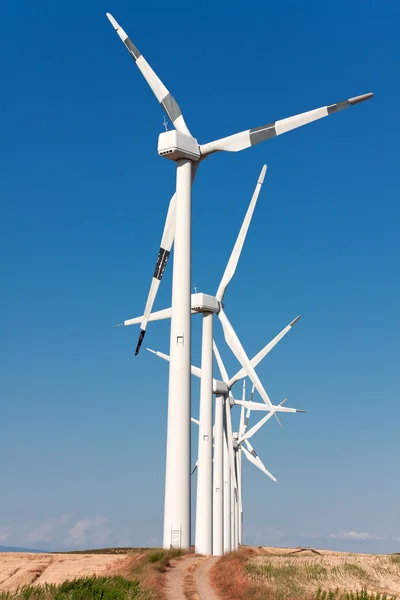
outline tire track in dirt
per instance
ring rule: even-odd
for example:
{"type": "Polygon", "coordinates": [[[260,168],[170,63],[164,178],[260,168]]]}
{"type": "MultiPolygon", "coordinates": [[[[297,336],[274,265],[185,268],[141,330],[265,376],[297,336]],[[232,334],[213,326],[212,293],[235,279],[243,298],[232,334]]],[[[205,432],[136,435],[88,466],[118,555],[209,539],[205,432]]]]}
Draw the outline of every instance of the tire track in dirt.
{"type": "Polygon", "coordinates": [[[171,569],[167,572],[166,579],[166,600],[219,600],[217,595],[210,583],[210,570],[219,557],[188,556],[174,563],[171,569]]]}

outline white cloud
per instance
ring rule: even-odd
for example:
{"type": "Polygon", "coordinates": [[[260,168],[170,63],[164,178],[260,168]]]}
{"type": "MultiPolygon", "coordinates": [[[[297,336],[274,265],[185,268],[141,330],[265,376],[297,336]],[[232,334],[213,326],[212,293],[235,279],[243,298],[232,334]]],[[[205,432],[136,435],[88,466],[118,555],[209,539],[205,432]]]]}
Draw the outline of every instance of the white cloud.
{"type": "Polygon", "coordinates": [[[51,517],[47,519],[40,525],[36,527],[25,536],[26,540],[32,543],[41,542],[52,542],[55,538],[59,530],[60,526],[66,525],[72,518],[72,513],[66,513],[56,517],[51,517]]]}
{"type": "Polygon", "coordinates": [[[9,527],[4,526],[0,526],[0,542],[2,543],[6,541],[9,537],[10,533],[10,531],[9,527]]]}
{"type": "Polygon", "coordinates": [[[97,516],[91,519],[89,518],[79,520],[68,532],[68,537],[64,540],[65,545],[72,546],[82,546],[90,544],[96,545],[103,545],[107,540],[111,533],[111,529],[108,528],[109,519],[103,516],[97,516]]]}
{"type": "Polygon", "coordinates": [[[368,532],[361,532],[340,530],[339,532],[330,534],[330,538],[342,540],[360,541],[371,540],[380,540],[397,539],[395,538],[390,538],[383,536],[376,535],[368,532]]]}

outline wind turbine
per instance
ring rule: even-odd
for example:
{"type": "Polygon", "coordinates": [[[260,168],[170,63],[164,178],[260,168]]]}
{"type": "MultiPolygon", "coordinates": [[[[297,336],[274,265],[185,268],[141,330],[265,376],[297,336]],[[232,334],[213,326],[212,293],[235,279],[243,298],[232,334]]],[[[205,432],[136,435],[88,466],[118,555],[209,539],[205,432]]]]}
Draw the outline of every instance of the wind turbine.
{"type": "MultiPolygon", "coordinates": [[[[158,142],[158,154],[177,163],[176,192],[171,200],[155,270],[141,325],[141,331],[136,351],[137,355],[144,337],[148,318],[174,241],[175,247],[173,268],[170,352],[171,357],[169,381],[164,520],[164,548],[175,546],[186,548],[190,546],[190,392],[191,308],[190,292],[191,278],[191,187],[200,161],[210,154],[219,151],[236,152],[373,97],[370,93],[248,130],[202,145],[191,135],[178,104],[143,56],[111,14],[107,13],[108,18],[147,82],[175,129],[161,133],[158,142]]],[[[254,375],[239,346],[235,353],[252,380],[254,375]]],[[[234,341],[227,321],[224,329],[229,329],[228,337],[234,341]]]]}
{"type": "MultiPolygon", "coordinates": [[[[263,389],[239,340],[228,320],[223,310],[223,301],[226,290],[236,270],[253,214],[265,176],[267,168],[264,164],[259,176],[245,216],[234,246],[215,296],[203,294],[192,294],[192,313],[202,312],[202,372],[200,392],[199,441],[198,455],[199,459],[197,494],[196,531],[195,546],[196,552],[207,555],[212,553],[212,417],[212,392],[213,314],[215,312],[221,321],[226,340],[235,353],[239,351],[242,358],[241,365],[245,364],[243,360],[247,361],[247,371],[243,370],[243,375],[249,372],[259,389],[268,405],[272,405],[263,389]]],[[[149,320],[171,317],[172,308],[149,314],[149,320]]],[[[142,316],[124,321],[125,326],[141,322],[142,316]]]]}
{"type": "MultiPolygon", "coordinates": [[[[234,469],[234,460],[233,453],[228,454],[228,444],[233,445],[233,439],[229,436],[229,430],[224,424],[230,417],[230,406],[236,404],[247,410],[245,422],[247,426],[250,410],[260,410],[267,413],[264,423],[273,415],[277,417],[276,412],[303,412],[296,409],[288,408],[280,405],[269,407],[264,403],[248,402],[234,399],[231,390],[234,384],[244,378],[247,374],[242,367],[233,377],[229,377],[215,344],[214,351],[215,351],[223,380],[212,379],[212,392],[216,395],[215,406],[215,417],[214,430],[211,435],[214,439],[214,466],[213,489],[212,550],[214,555],[221,555],[231,549],[227,542],[230,525],[227,519],[227,509],[230,513],[230,497],[228,502],[226,493],[224,501],[224,488],[231,484],[227,480],[227,473],[234,469]],[[225,447],[224,438],[229,437],[225,447]]],[[[298,316],[268,343],[261,351],[256,354],[250,362],[254,369],[276,345],[293,327],[300,317],[298,316]]],[[[209,512],[207,508],[207,501],[200,492],[197,497],[196,514],[200,513],[201,517],[196,516],[196,524],[204,523],[204,514],[209,512]]],[[[166,361],[170,361],[170,356],[157,350],[147,349],[152,353],[166,361]]],[[[202,379],[202,369],[196,366],[191,366],[191,374],[202,379]]],[[[196,541],[199,545],[198,536],[203,536],[204,530],[199,531],[196,525],[196,541]]],[[[201,454],[199,453],[196,467],[200,466],[201,454]]],[[[252,462],[251,458],[247,454],[246,456],[252,462]]],[[[207,526],[204,531],[209,531],[207,526]]]]}

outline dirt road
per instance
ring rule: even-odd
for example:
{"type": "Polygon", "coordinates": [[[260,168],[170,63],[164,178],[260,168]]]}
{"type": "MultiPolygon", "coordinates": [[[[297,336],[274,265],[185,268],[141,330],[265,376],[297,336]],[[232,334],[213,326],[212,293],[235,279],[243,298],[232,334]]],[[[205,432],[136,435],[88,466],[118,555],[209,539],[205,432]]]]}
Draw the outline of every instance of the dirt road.
{"type": "Polygon", "coordinates": [[[166,578],[166,596],[167,600],[218,600],[216,593],[211,587],[210,582],[210,570],[218,557],[208,557],[190,556],[176,561],[168,572],[166,578]]]}

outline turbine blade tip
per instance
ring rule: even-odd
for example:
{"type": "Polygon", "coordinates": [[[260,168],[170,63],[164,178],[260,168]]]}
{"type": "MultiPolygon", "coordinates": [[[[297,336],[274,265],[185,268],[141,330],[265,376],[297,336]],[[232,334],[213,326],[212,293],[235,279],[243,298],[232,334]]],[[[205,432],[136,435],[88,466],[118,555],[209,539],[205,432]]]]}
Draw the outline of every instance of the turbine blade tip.
{"type": "Polygon", "coordinates": [[[146,350],[154,354],[157,354],[157,351],[154,350],[149,348],[146,348],[146,350]]]}
{"type": "Polygon", "coordinates": [[[119,25],[112,15],[110,13],[106,12],[106,15],[110,22],[116,31],[117,29],[118,31],[119,25]]]}
{"type": "Polygon", "coordinates": [[[296,412],[301,413],[306,413],[306,411],[305,410],[297,409],[296,408],[296,412]]]}
{"type": "Polygon", "coordinates": [[[360,103],[369,99],[373,97],[374,95],[374,93],[369,93],[361,95],[348,99],[349,104],[354,105],[360,103]]]}
{"type": "Polygon", "coordinates": [[[258,183],[263,184],[267,169],[267,165],[263,165],[260,175],[259,180],[258,178],[258,183]]]}
{"type": "Polygon", "coordinates": [[[290,327],[294,327],[293,326],[301,317],[301,315],[299,315],[290,323],[290,327]]]}
{"type": "Polygon", "coordinates": [[[113,328],[118,327],[124,326],[124,323],[120,323],[122,324],[117,324],[112,326],[113,328]]]}
{"type": "Polygon", "coordinates": [[[141,329],[137,345],[135,352],[135,356],[138,355],[141,346],[146,332],[146,330],[141,329]]]}

